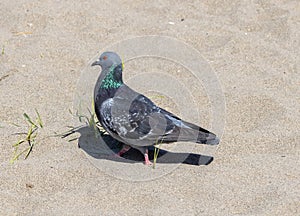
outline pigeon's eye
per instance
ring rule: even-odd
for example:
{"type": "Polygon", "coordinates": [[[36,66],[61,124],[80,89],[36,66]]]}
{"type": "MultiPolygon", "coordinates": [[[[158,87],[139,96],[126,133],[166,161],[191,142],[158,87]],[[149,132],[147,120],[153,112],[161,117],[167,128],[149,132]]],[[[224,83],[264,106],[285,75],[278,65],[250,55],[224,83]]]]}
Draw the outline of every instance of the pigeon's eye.
{"type": "Polygon", "coordinates": [[[107,58],[107,56],[105,56],[104,55],[103,60],[106,60],[107,58]]]}

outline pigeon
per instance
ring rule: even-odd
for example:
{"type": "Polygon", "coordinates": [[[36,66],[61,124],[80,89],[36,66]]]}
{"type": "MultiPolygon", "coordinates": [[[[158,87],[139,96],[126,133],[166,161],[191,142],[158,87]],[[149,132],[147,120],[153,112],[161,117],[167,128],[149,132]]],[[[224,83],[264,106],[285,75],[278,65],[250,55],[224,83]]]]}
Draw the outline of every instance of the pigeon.
{"type": "Polygon", "coordinates": [[[146,165],[151,165],[148,155],[148,147],[161,143],[168,143],[180,141],[192,142],[201,144],[216,145],[220,142],[219,138],[213,133],[194,124],[185,121],[164,109],[158,106],[147,97],[135,91],[125,84],[122,79],[123,63],[119,55],[114,52],[105,52],[90,66],[101,66],[102,70],[99,76],[94,89],[94,105],[96,115],[100,123],[109,135],[123,144],[122,148],[116,156],[121,156],[132,147],[138,150],[143,154],[146,165]]]}

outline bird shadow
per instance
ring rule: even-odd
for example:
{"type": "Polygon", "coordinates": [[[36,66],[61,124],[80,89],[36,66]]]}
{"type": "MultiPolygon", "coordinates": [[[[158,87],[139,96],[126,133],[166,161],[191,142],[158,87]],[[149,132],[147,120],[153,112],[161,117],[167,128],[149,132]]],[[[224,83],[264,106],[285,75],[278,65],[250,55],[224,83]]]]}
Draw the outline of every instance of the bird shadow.
{"type": "MultiPolygon", "coordinates": [[[[112,156],[116,153],[121,149],[123,144],[110,136],[106,134],[98,134],[98,138],[95,134],[95,131],[91,128],[87,126],[78,129],[74,131],[80,133],[80,137],[78,139],[78,147],[85,151],[87,154],[96,159],[110,160],[125,163],[140,163],[144,161],[144,157],[139,150],[132,148],[120,157],[112,156]]],[[[213,161],[213,157],[204,155],[189,153],[177,153],[164,150],[160,149],[158,154],[156,163],[159,164],[160,163],[177,164],[181,163],[191,165],[208,165],[213,161]]],[[[149,153],[149,159],[153,161],[154,155],[154,147],[150,145],[148,155],[149,153]]]]}

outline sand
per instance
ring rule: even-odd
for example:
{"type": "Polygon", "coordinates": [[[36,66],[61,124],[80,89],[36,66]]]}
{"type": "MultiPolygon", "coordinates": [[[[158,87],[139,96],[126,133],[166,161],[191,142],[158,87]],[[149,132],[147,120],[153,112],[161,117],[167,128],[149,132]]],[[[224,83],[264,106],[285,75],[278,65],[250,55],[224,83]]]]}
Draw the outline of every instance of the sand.
{"type": "MultiPolygon", "coordinates": [[[[0,55],[0,134],[1,149],[0,156],[0,215],[180,215],[297,215],[300,211],[300,165],[299,154],[300,108],[299,41],[300,5],[298,1],[187,1],[148,3],[141,1],[79,1],[75,2],[49,1],[12,1],[2,0],[0,6],[0,45],[2,51],[0,55]],[[100,157],[103,146],[94,137],[90,130],[76,134],[81,139],[72,142],[51,135],[69,130],[66,126],[76,124],[76,120],[68,111],[76,108],[77,93],[89,100],[92,96],[87,89],[85,95],[79,90],[81,86],[88,86],[92,89],[99,70],[88,66],[100,51],[113,47],[115,43],[150,35],[177,40],[198,51],[207,67],[198,83],[185,65],[160,59],[146,58],[125,62],[124,80],[136,89],[152,97],[156,102],[188,120],[213,130],[221,137],[221,143],[216,149],[187,143],[179,143],[163,148],[174,153],[170,163],[159,162],[154,169],[143,165],[139,154],[135,154],[138,160],[112,160],[100,157]],[[35,108],[39,111],[45,126],[38,135],[39,141],[26,161],[22,158],[13,164],[8,163],[13,154],[12,144],[19,140],[15,133],[27,131],[27,125],[22,116],[24,112],[35,117],[35,108]],[[192,163],[182,163],[181,153],[190,153],[215,158],[209,165],[196,165],[192,163]],[[218,88],[207,87],[205,78],[213,73],[214,84],[218,88]],[[151,81],[139,78],[139,71],[145,72],[145,76],[152,74],[151,81]],[[180,100],[192,102],[183,109],[180,100]],[[186,89],[174,94],[175,81],[179,83],[175,89],[186,89]],[[166,84],[166,75],[175,80],[166,84]],[[156,80],[155,72],[163,75],[156,80]],[[179,92],[190,92],[186,97],[179,92]],[[164,97],[156,97],[157,92],[164,97]],[[20,127],[11,124],[16,122],[20,127]]],[[[159,47],[162,54],[172,43],[154,44],[152,48],[159,47]]],[[[173,57],[188,53],[188,50],[180,49],[173,57]]],[[[135,48],[141,47],[144,43],[138,43],[135,48]]],[[[200,158],[194,157],[193,162],[200,158]]]]}

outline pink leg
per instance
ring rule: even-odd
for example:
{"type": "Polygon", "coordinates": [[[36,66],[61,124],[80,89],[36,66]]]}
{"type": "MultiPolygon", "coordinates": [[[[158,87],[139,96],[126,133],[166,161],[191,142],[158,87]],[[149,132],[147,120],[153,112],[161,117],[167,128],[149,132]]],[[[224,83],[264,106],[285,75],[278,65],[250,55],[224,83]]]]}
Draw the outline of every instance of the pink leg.
{"type": "Polygon", "coordinates": [[[128,151],[131,147],[127,145],[123,145],[122,149],[117,153],[117,156],[121,156],[128,151]]]}
{"type": "Polygon", "coordinates": [[[145,165],[152,165],[152,163],[149,159],[148,154],[148,150],[147,148],[144,154],[145,161],[144,162],[145,165]]]}

